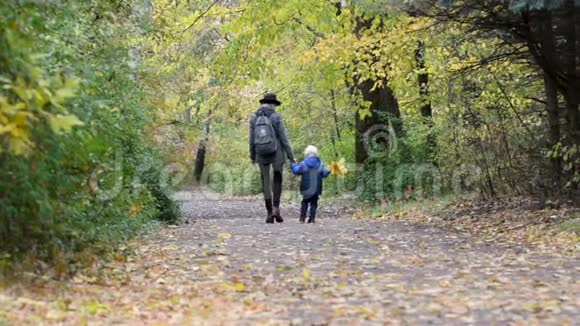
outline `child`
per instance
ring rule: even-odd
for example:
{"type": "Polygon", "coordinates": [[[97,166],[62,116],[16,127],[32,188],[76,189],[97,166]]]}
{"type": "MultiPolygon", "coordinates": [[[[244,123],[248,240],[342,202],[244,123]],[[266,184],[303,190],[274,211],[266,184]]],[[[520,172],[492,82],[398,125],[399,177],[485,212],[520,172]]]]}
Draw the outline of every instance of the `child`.
{"type": "Polygon", "coordinates": [[[314,223],[315,220],[319,197],[322,192],[323,183],[322,179],[328,177],[330,172],[319,158],[317,147],[310,145],[305,149],[305,159],[300,164],[292,163],[291,167],[293,175],[302,175],[302,178],[300,186],[300,191],[303,198],[301,205],[300,223],[304,223],[308,209],[309,204],[310,206],[310,213],[308,223],[314,223]]]}

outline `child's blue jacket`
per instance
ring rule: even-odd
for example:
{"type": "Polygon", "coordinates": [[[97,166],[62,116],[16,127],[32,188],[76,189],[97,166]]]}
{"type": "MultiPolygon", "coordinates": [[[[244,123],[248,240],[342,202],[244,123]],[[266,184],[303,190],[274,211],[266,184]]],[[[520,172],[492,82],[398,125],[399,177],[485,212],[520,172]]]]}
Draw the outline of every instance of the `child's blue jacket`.
{"type": "Polygon", "coordinates": [[[322,193],[323,183],[322,179],[329,176],[330,172],[325,166],[319,157],[308,157],[299,164],[293,163],[291,165],[292,173],[295,175],[301,175],[302,177],[300,188],[300,192],[306,199],[316,195],[320,195],[322,193]]]}

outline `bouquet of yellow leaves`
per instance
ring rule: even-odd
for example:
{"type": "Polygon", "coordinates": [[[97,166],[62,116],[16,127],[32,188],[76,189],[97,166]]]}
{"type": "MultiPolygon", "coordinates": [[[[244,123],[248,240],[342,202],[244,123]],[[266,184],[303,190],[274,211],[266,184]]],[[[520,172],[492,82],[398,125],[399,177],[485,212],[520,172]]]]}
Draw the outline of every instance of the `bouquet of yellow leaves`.
{"type": "Polygon", "coordinates": [[[348,170],[345,165],[345,161],[344,159],[340,159],[337,163],[337,161],[330,163],[329,167],[330,173],[336,176],[343,176],[347,174],[348,170]]]}

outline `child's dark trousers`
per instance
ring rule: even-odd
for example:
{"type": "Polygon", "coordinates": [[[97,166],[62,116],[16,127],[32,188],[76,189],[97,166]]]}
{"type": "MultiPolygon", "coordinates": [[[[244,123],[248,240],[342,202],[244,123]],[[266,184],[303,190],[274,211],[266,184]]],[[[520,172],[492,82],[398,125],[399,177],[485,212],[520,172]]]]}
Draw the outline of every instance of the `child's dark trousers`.
{"type": "Polygon", "coordinates": [[[304,197],[301,203],[301,205],[300,222],[304,222],[306,216],[308,211],[308,208],[310,208],[309,215],[308,223],[314,223],[318,206],[318,203],[319,195],[315,195],[308,198],[304,197]]]}

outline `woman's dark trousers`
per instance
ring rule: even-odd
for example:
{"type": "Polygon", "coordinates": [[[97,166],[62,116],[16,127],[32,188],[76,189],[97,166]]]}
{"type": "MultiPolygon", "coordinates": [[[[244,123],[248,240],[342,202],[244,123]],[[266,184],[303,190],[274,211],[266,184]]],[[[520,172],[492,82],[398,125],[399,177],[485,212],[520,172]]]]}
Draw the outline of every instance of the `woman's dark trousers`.
{"type": "Polygon", "coordinates": [[[280,200],[282,191],[283,173],[283,163],[281,164],[260,164],[260,168],[262,184],[262,188],[269,219],[266,221],[270,223],[270,216],[274,215],[278,222],[282,222],[279,212],[280,200]],[[271,171],[273,169],[273,176],[272,178],[271,171]]]}

